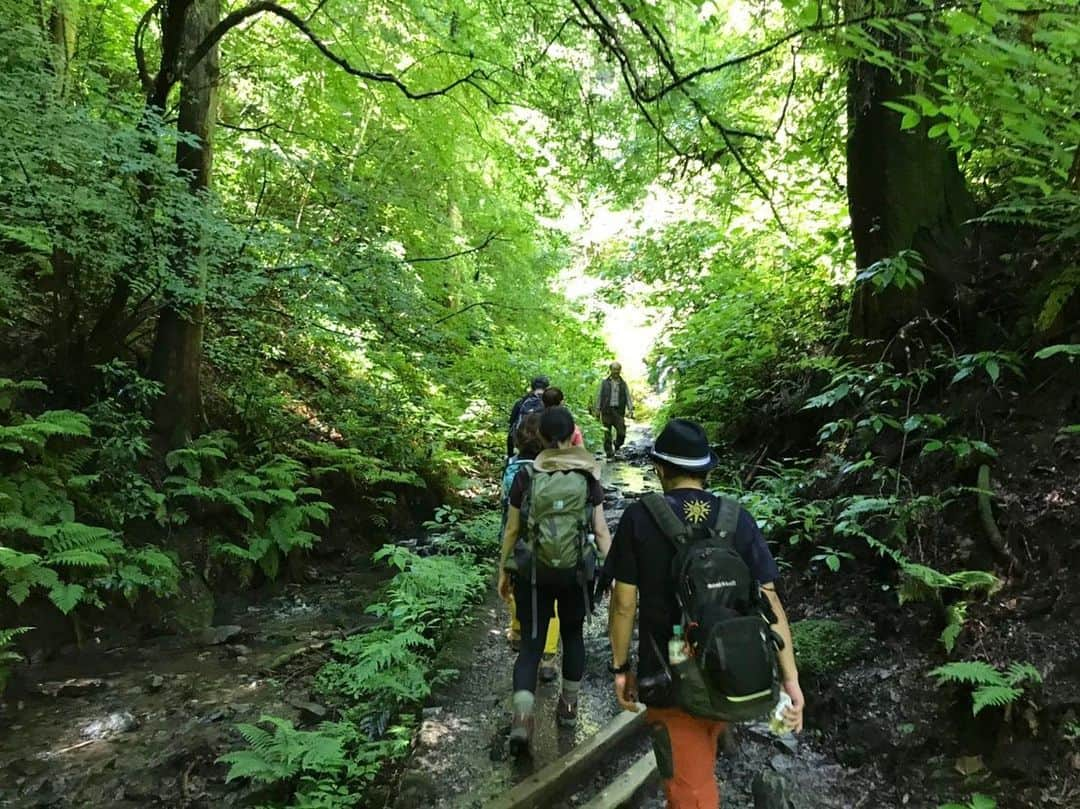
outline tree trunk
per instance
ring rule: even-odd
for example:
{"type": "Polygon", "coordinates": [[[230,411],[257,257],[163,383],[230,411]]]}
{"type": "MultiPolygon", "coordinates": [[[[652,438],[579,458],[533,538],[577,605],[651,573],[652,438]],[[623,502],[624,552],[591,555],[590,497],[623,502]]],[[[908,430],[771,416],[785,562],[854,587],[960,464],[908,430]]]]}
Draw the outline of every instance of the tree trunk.
{"type": "Polygon", "coordinates": [[[871,283],[860,283],[855,291],[848,331],[853,338],[889,339],[905,324],[925,312],[941,314],[955,297],[956,287],[970,276],[960,259],[964,249],[964,222],[974,214],[974,206],[952,151],[941,141],[927,138],[928,121],[911,130],[900,131],[900,115],[883,106],[883,102],[896,101],[910,105],[903,97],[915,91],[911,80],[898,80],[885,69],[854,60],[849,67],[848,97],[847,188],[853,240],[859,270],[907,249],[918,251],[924,262],[925,283],[902,290],[891,287],[877,293],[871,283]]]}
{"type": "MultiPolygon", "coordinates": [[[[151,374],[164,384],[164,394],[157,404],[154,421],[158,432],[173,445],[181,443],[198,431],[202,421],[202,405],[200,373],[205,311],[205,268],[197,239],[181,232],[177,235],[175,272],[187,283],[189,295],[167,298],[159,317],[151,359],[151,374]]],[[[189,174],[189,186],[193,194],[204,194],[210,186],[213,129],[216,118],[218,55],[216,46],[181,82],[178,128],[181,133],[194,136],[195,143],[178,143],[176,157],[178,167],[189,174]]],[[[191,53],[220,19],[220,0],[197,0],[187,8],[182,52],[191,53]]]]}
{"type": "Polygon", "coordinates": [[[70,64],[75,55],[77,30],[78,0],[55,0],[46,8],[48,33],[53,46],[52,63],[49,67],[56,77],[56,91],[58,99],[66,96],[70,82],[70,64]]]}

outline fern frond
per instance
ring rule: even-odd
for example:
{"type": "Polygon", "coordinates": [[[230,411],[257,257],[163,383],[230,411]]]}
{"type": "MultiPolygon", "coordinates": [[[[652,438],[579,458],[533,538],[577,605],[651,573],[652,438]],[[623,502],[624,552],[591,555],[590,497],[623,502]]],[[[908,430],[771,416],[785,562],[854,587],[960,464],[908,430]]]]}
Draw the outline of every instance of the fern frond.
{"type": "Polygon", "coordinates": [[[89,568],[107,568],[110,564],[109,560],[101,554],[88,550],[75,549],[48,554],[46,560],[48,564],[56,566],[82,567],[89,568]]]}
{"type": "Polygon", "coordinates": [[[957,661],[943,665],[932,670],[929,675],[938,679],[938,685],[949,683],[961,683],[979,686],[1007,686],[1008,684],[1003,675],[992,666],[982,661],[957,661]]]}
{"type": "Polygon", "coordinates": [[[1035,684],[1041,684],[1043,681],[1041,674],[1035,666],[1030,663],[1012,662],[1005,675],[1008,683],[1015,686],[1028,682],[1035,684]]]}
{"type": "Polygon", "coordinates": [[[1017,700],[1023,693],[1021,689],[1006,685],[988,685],[977,688],[973,694],[973,715],[977,715],[984,707],[1002,707],[1010,704],[1017,700]]]}
{"type": "Polygon", "coordinates": [[[48,596],[51,602],[65,615],[70,613],[78,603],[86,598],[87,594],[86,588],[79,584],[60,584],[51,588],[48,596]]]}

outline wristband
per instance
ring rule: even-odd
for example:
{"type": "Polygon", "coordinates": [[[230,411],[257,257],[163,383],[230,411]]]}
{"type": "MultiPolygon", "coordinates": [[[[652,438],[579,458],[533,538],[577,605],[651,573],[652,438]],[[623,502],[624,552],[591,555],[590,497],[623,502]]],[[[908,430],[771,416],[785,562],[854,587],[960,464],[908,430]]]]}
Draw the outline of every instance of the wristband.
{"type": "Polygon", "coordinates": [[[616,667],[609,661],[608,667],[609,673],[613,675],[626,674],[631,670],[632,665],[629,657],[626,662],[620,666],[616,667]]]}

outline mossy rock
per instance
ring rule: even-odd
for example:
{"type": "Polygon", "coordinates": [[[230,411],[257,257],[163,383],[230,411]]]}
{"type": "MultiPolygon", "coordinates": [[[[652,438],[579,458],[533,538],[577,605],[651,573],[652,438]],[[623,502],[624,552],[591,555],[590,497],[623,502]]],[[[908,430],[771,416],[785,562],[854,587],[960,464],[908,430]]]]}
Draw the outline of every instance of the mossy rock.
{"type": "Polygon", "coordinates": [[[816,676],[834,674],[867,657],[872,643],[872,634],[869,626],[861,622],[852,620],[807,619],[791,624],[797,665],[800,672],[816,676]]]}
{"type": "Polygon", "coordinates": [[[215,600],[212,592],[201,576],[196,574],[183,579],[180,583],[177,593],[159,602],[160,617],[159,622],[162,629],[167,632],[184,635],[188,635],[200,632],[213,625],[215,600]]]}

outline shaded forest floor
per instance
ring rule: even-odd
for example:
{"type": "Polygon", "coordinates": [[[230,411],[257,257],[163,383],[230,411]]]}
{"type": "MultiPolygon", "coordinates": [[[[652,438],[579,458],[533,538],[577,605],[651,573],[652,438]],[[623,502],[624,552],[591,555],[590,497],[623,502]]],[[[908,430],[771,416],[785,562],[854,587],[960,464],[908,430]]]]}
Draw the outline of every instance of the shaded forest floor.
{"type": "Polygon", "coordinates": [[[254,722],[267,713],[310,725],[323,718],[323,707],[309,700],[310,678],[328,657],[331,641],[371,625],[363,609],[389,575],[361,556],[323,559],[309,571],[312,581],[219,602],[214,626],[192,637],[116,637],[111,644],[66,647],[52,659],[31,666],[10,686],[0,709],[0,807],[218,807],[244,804],[253,792],[241,781],[224,784],[225,766],[214,763],[218,756],[236,747],[235,722],[254,722]]]}
{"type": "MultiPolygon", "coordinates": [[[[941,398],[930,404],[964,421],[1000,451],[993,482],[998,524],[1021,563],[1007,570],[984,541],[972,498],[949,507],[919,549],[922,559],[943,569],[995,569],[1005,581],[1003,589],[973,604],[952,659],[1031,662],[1045,680],[1008,711],[993,709],[972,718],[968,691],[958,687],[936,688],[927,673],[947,659],[940,643],[940,604],[897,604],[895,568],[870,552],[859,553],[836,574],[798,549],[789,553],[781,588],[792,619],[837,619],[863,640],[857,653],[833,675],[804,674],[809,728],[794,747],[752,728],[737,728],[717,766],[728,808],[755,807],[750,785],[761,772],[778,773],[787,784],[788,809],[827,807],[932,807],[979,792],[995,797],[1000,808],[1080,806],[1080,742],[1067,736],[1080,720],[1080,590],[1075,586],[1080,550],[1080,441],[1059,435],[1060,426],[1080,421],[1078,393],[1068,379],[1052,381],[1034,397],[1006,392],[941,398]]],[[[236,782],[227,785],[216,757],[236,746],[235,725],[271,713],[310,726],[322,718],[323,707],[310,701],[310,678],[326,658],[330,641],[366,627],[365,609],[387,577],[360,554],[319,560],[307,584],[293,584],[220,603],[213,628],[194,638],[126,638],[36,661],[12,685],[0,709],[0,807],[235,807],[273,796],[236,782]]],[[[571,747],[616,714],[606,664],[605,610],[599,610],[588,630],[588,660],[581,724],[573,734],[559,735],[549,720],[556,689],[541,689],[537,755],[523,766],[505,759],[511,654],[504,640],[505,610],[491,592],[471,625],[458,631],[441,654],[440,665],[459,669],[461,677],[439,691],[423,711],[415,752],[396,778],[369,791],[369,805],[475,807],[571,747]]],[[[613,525],[628,501],[654,483],[639,448],[608,471],[608,512],[613,525]]],[[[973,473],[924,463],[911,478],[928,490],[955,484],[974,485],[973,473]]],[[[565,806],[577,805],[647,748],[643,741],[606,764],[565,806]]],[[[809,496],[833,498],[851,490],[852,482],[823,479],[809,496]]],[[[649,809],[663,804],[655,787],[639,803],[649,809]]]]}

